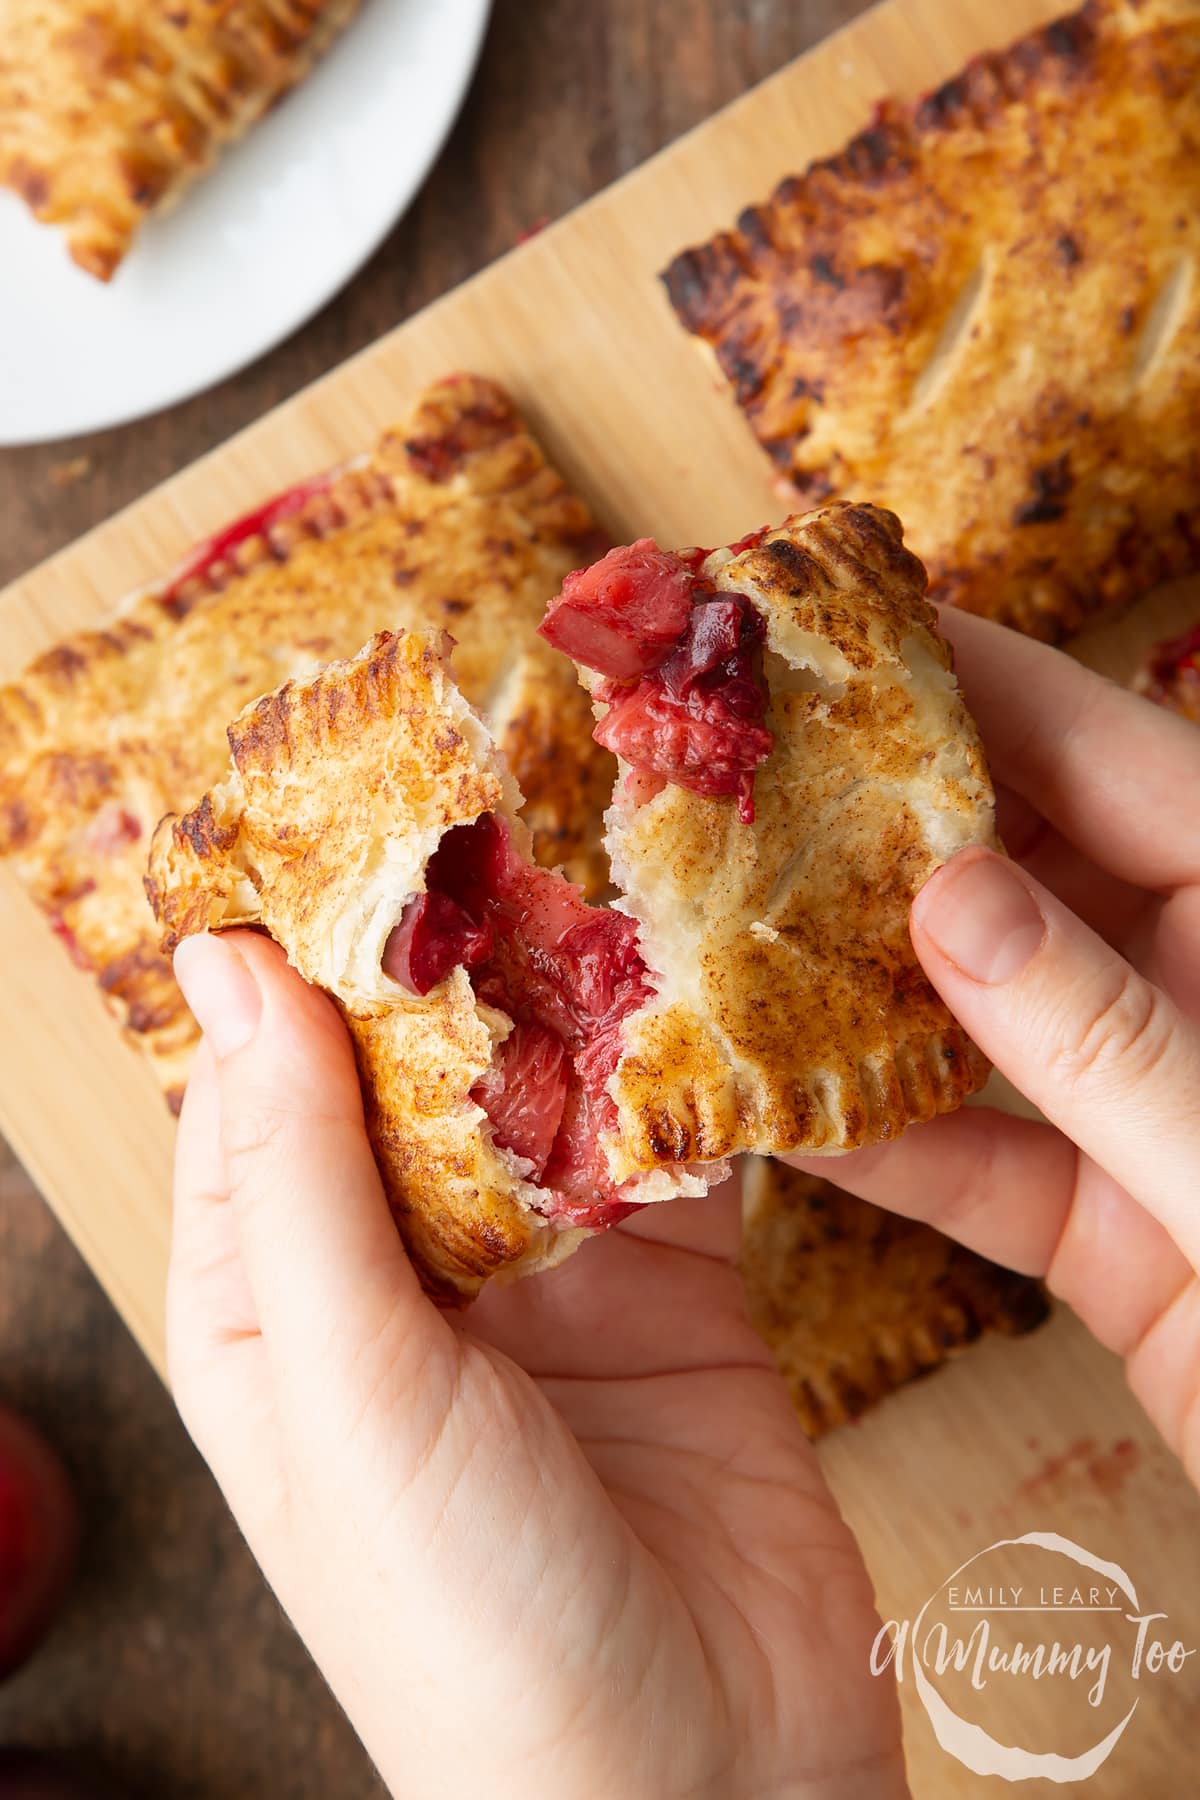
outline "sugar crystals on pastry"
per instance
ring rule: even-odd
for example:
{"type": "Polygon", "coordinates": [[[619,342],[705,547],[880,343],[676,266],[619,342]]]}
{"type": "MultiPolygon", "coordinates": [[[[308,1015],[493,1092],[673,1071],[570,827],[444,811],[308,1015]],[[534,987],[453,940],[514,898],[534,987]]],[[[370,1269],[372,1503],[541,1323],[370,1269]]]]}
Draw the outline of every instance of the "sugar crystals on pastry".
{"type": "Polygon", "coordinates": [[[839,1150],[888,1137],[958,1103],[984,1079],[985,1064],[925,981],[907,938],[908,907],[917,885],[962,844],[993,841],[991,793],[981,753],[896,520],[870,507],[838,507],[760,534],[734,551],[667,553],[646,540],[568,579],[543,628],[548,638],[600,663],[598,735],[622,760],[606,838],[621,895],[611,908],[590,907],[568,882],[531,862],[516,789],[481,720],[458,694],[436,637],[380,635],[356,658],[284,686],[244,711],[229,730],[233,773],[185,817],[165,819],[155,836],[147,887],[168,951],[187,933],[241,923],[264,924],[303,974],[337,998],[355,1043],[377,1158],[412,1255],[433,1292],[470,1295],[488,1275],[542,1266],[634,1205],[703,1190],[738,1150],[839,1150]]]}

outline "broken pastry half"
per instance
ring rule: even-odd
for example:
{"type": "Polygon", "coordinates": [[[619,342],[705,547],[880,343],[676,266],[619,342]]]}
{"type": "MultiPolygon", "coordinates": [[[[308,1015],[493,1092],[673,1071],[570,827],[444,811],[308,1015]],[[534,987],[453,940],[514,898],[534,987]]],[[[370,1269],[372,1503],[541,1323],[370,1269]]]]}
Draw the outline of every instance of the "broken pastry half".
{"type": "Polygon", "coordinates": [[[813,1439],[853,1419],[916,1377],[930,1372],[990,1331],[1013,1337],[1034,1329],[1048,1317],[1049,1306],[1042,1283],[989,1262],[923,1223],[904,1218],[848,1194],[828,1182],[765,1158],[747,1161],[743,1186],[745,1217],[740,1261],[750,1318],[775,1355],[806,1433],[813,1439]]]}
{"type": "Polygon", "coordinates": [[[0,47],[0,182],[18,192],[39,220],[63,227],[73,261],[103,282],[112,278],[145,218],[172,205],[183,189],[275,102],[305,77],[324,50],[357,11],[361,0],[204,0],[199,4],[149,0],[4,0],[0,47]]]}
{"type": "Polygon", "coordinates": [[[266,500],[197,546],[174,572],[128,599],[101,627],[64,637],[0,692],[0,855],[23,881],[75,961],[93,974],[112,1013],[150,1061],[172,1107],[179,1103],[197,1034],[158,938],[142,885],[150,836],[164,813],[182,813],[223,776],[228,760],[226,726],[244,707],[289,677],[303,679],[334,658],[348,657],[382,628],[445,628],[459,639],[456,674],[467,697],[485,713],[522,788],[537,860],[565,868],[592,893],[609,883],[599,838],[615,764],[593,741],[591,709],[570,668],[536,633],[544,611],[566,574],[604,545],[589,512],[549,464],[503,389],[481,378],[460,374],[432,385],[408,418],[368,452],[266,500]]]}
{"type": "Polygon", "coordinates": [[[910,544],[928,566],[934,595],[1043,638],[1062,638],[1096,612],[1125,603],[1163,579],[1200,567],[1200,12],[1199,0],[1091,0],[1083,9],[972,63],[922,101],[884,103],[874,120],[838,154],[781,183],[767,203],[746,207],[732,228],[677,256],[663,276],[678,318],[715,357],[785,489],[805,505],[867,493],[902,516],[910,544]]]}
{"type": "Polygon", "coordinates": [[[896,1135],[909,1123],[952,1108],[982,1083],[986,1065],[925,981],[907,939],[908,903],[926,875],[964,843],[994,843],[991,793],[981,753],[896,520],[869,507],[840,507],[763,534],[734,552],[672,554],[645,541],[568,580],[543,629],[605,667],[598,735],[625,763],[607,826],[621,896],[611,908],[588,907],[577,887],[533,863],[517,790],[483,722],[457,691],[436,633],[381,634],[357,657],[285,686],[245,710],[229,730],[233,773],[183,818],[165,818],[154,838],[147,889],[169,953],[186,934],[238,924],[265,925],[303,975],[336,997],[355,1043],[373,1146],[400,1226],[427,1287],[444,1298],[469,1297],[489,1275],[541,1268],[639,1204],[702,1191],[741,1149],[842,1149],[896,1135]]]}

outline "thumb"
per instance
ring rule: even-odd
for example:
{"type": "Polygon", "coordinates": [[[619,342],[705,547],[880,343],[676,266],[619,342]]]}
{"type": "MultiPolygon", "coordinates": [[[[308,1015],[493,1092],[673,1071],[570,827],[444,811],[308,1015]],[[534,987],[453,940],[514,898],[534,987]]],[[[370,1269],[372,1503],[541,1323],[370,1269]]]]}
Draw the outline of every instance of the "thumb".
{"type": "Polygon", "coordinates": [[[1066,1135],[1163,1223],[1194,1266],[1200,1263],[1200,1225],[1194,1201],[1200,1182],[1200,1037],[1169,1000],[1024,870],[990,850],[964,850],[932,876],[913,903],[911,939],[927,974],[959,1021],[1000,1070],[1066,1135]]]}
{"type": "Polygon", "coordinates": [[[295,1379],[322,1379],[402,1323],[424,1329],[437,1316],[424,1300],[388,1207],[366,1133],[352,1044],[334,1005],[289,967],[281,949],[260,934],[240,933],[188,937],[175,954],[175,974],[212,1052],[218,1089],[220,1148],[245,1271],[272,1365],[295,1379]]]}

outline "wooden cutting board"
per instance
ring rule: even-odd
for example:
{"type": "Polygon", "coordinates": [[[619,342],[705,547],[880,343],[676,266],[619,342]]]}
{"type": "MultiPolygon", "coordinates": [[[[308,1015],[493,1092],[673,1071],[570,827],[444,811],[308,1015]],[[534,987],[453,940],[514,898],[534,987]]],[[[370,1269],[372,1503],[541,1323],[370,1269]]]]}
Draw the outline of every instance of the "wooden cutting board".
{"type": "MultiPolygon", "coordinates": [[[[422,384],[458,366],[496,376],[510,388],[557,462],[620,539],[651,532],[669,543],[730,541],[780,511],[763,457],[670,313],[655,276],[675,250],[703,238],[786,174],[839,147],[887,90],[910,96],[947,78],[970,55],[1003,42],[1060,9],[1041,0],[892,0],[830,40],[624,180],[8,589],[0,598],[0,678],[8,677],[64,632],[95,623],[129,590],[160,576],[194,541],[296,479],[369,445],[381,427],[403,415],[422,384]]],[[[885,1616],[911,1615],[962,1559],[1000,1537],[1035,1528],[1061,1531],[1123,1565],[1188,1643],[1200,1643],[1200,1593],[1194,1552],[1200,1505],[1123,1387],[1120,1369],[1066,1316],[1027,1342],[987,1344],[825,1446],[822,1459],[873,1568],[885,1616]]],[[[149,1073],[118,1039],[91,984],[76,972],[10,876],[0,871],[0,1124],[151,1358],[160,1368],[172,1129],[149,1073]]],[[[1182,1792],[1186,1714],[1195,1715],[1198,1680],[1176,1677],[1145,1689],[1135,1722],[1087,1792],[1094,1796],[1182,1792]]],[[[1121,678],[1144,646],[1200,610],[1200,584],[1164,590],[1077,646],[1087,661],[1121,678]]],[[[914,1792],[931,1797],[978,1794],[981,1784],[939,1749],[907,1683],[904,1691],[914,1792]]],[[[1058,1694],[1026,1683],[1013,1703],[1010,1737],[1038,1718],[1052,1732],[1058,1694]]]]}

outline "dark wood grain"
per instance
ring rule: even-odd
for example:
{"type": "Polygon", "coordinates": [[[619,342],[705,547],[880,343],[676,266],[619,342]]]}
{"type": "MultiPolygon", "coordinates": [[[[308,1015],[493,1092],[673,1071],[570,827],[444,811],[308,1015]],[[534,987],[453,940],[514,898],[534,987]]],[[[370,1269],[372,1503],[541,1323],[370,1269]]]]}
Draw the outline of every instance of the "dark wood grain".
{"type": "MultiPolygon", "coordinates": [[[[113,1776],[122,1794],[172,1800],[362,1800],[379,1790],[363,1753],[266,1589],[163,1390],[23,1173],[0,1144],[0,1393],[41,1420],[70,1462],[84,1501],[87,1528],[82,1572],[60,1627],[25,1671],[0,1690],[0,1742],[64,1746],[113,1776]]],[[[316,319],[250,370],[182,406],[117,431],[32,450],[0,452],[0,583],[7,581],[217,443],[512,246],[524,231],[559,216],[864,8],[860,0],[558,0],[498,0],[478,74],[459,122],[422,195],[366,269],[316,319]]]]}

